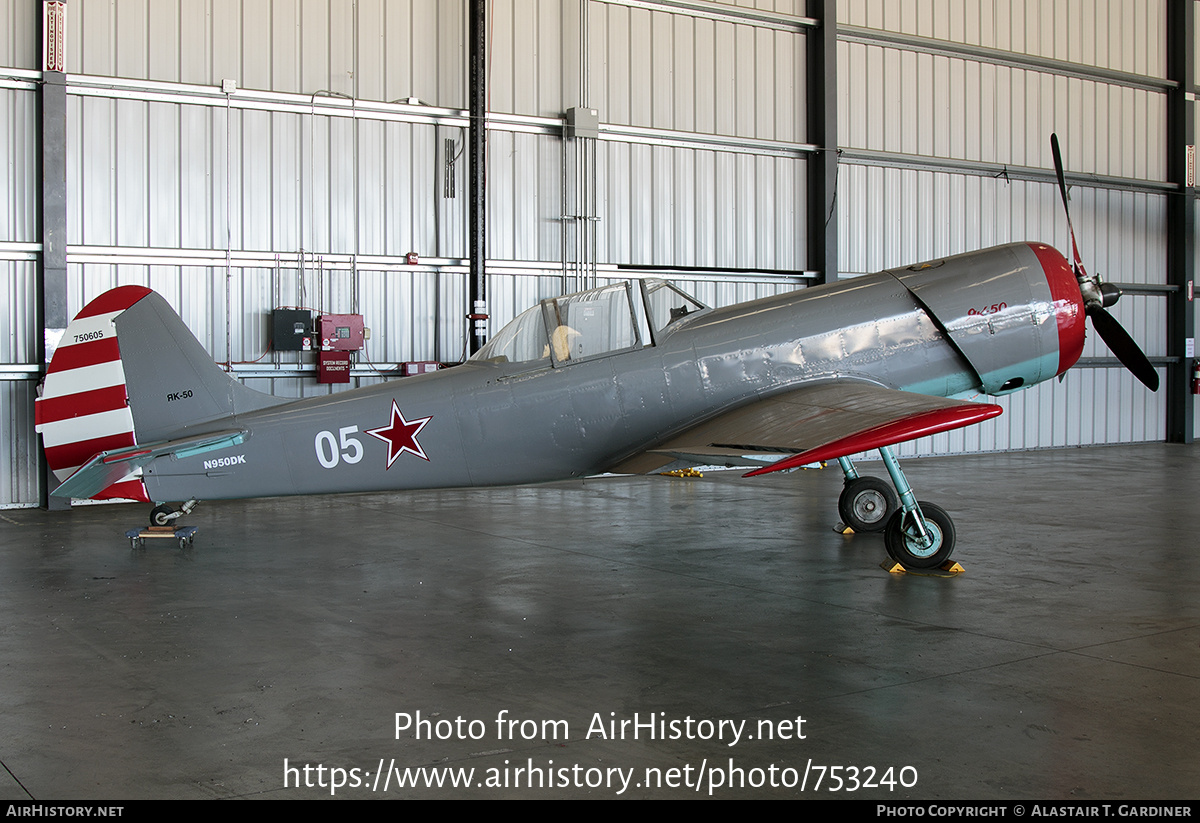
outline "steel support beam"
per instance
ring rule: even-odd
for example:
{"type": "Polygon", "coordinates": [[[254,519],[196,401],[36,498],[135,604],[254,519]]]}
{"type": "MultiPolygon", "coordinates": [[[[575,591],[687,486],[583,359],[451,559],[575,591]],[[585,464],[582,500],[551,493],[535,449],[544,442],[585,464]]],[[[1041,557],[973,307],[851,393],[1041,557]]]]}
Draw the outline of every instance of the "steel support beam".
{"type": "Polygon", "coordinates": [[[1194,347],[1195,317],[1193,297],[1195,266],[1195,195],[1194,48],[1195,0],[1170,0],[1167,5],[1166,34],[1168,79],[1176,81],[1178,86],[1167,92],[1167,173],[1169,181],[1179,186],[1178,192],[1167,196],[1167,280],[1178,289],[1168,294],[1168,355],[1179,359],[1167,367],[1167,438],[1168,442],[1191,443],[1194,438],[1194,400],[1190,387],[1193,359],[1186,356],[1189,347],[1194,347]]]}
{"type": "Polygon", "coordinates": [[[1161,93],[1179,85],[1174,79],[1163,79],[1050,58],[964,43],[960,43],[898,32],[855,26],[842,25],[839,30],[839,37],[842,41],[956,58],[963,58],[981,63],[1042,72],[1053,75],[1161,93]]]}
{"type": "Polygon", "coordinates": [[[469,108],[470,124],[468,132],[469,192],[469,215],[468,222],[469,290],[468,331],[470,353],[478,351],[487,340],[488,322],[486,268],[486,102],[486,49],[485,0],[469,0],[469,108]]]}
{"type": "MultiPolygon", "coordinates": [[[[866,149],[845,149],[838,154],[842,164],[866,165],[890,169],[910,169],[925,172],[968,175],[1009,180],[1020,180],[1057,185],[1056,173],[1051,169],[1030,167],[983,161],[909,154],[866,149]]],[[[1068,186],[1085,186],[1104,190],[1136,192],[1157,195],[1173,193],[1178,190],[1174,183],[1067,171],[1065,177],[1068,186]]]]}
{"type": "Polygon", "coordinates": [[[40,221],[41,263],[39,274],[41,325],[46,332],[41,342],[40,361],[47,365],[61,335],[68,323],[66,267],[67,263],[66,122],[66,93],[65,74],[46,71],[39,98],[40,142],[39,160],[41,185],[40,221]]]}
{"type": "Polygon", "coordinates": [[[836,205],[838,158],[837,145],[837,27],[836,0],[808,0],[808,15],[817,21],[819,27],[807,33],[805,39],[807,59],[807,143],[815,144],[820,148],[807,163],[807,229],[808,269],[818,271],[818,283],[830,283],[838,280],[838,227],[836,205]]]}
{"type": "MultiPolygon", "coordinates": [[[[44,70],[38,96],[38,161],[40,185],[38,212],[38,232],[42,251],[36,281],[37,295],[35,299],[37,327],[43,330],[34,357],[40,368],[39,379],[43,379],[51,359],[69,322],[67,288],[67,98],[66,75],[61,71],[44,70]]],[[[44,508],[69,508],[69,501],[49,497],[49,493],[58,483],[49,471],[43,455],[39,457],[38,484],[39,503],[44,508]]],[[[39,48],[45,36],[44,32],[39,38],[39,48]]],[[[46,15],[40,16],[44,27],[46,15]]]]}

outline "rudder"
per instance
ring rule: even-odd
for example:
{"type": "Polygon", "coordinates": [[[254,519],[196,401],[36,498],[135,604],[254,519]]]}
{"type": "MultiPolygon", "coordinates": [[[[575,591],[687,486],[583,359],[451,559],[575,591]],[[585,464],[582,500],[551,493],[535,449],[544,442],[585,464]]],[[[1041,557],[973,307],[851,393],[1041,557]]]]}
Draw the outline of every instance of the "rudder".
{"type": "MultiPolygon", "coordinates": [[[[116,317],[150,293],[148,287],[122,286],[107,292],[89,303],[68,326],[50,363],[40,396],[35,402],[35,428],[42,436],[47,463],[58,480],[63,481],[96,453],[136,445],[132,412],[128,402],[123,365],[114,322],[116,317]]],[[[139,470],[136,474],[110,486],[100,497],[114,497],[149,501],[139,470]]]]}

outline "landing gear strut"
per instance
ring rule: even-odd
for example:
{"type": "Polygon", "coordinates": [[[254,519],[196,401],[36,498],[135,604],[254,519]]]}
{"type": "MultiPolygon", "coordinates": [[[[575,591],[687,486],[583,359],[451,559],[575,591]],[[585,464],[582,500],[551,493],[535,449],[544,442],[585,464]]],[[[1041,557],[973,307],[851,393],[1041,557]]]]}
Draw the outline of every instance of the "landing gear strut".
{"type": "Polygon", "coordinates": [[[941,566],[953,552],[956,536],[952,520],[942,508],[931,503],[917,501],[890,447],[880,447],[880,451],[895,491],[879,478],[859,476],[848,458],[838,458],[847,478],[839,502],[839,512],[844,522],[856,531],[883,531],[886,550],[892,559],[909,569],[929,569],[941,566]]]}
{"type": "Polygon", "coordinates": [[[183,503],[177,511],[167,504],[160,504],[154,507],[150,514],[149,519],[151,527],[162,527],[170,525],[174,520],[191,512],[198,502],[195,498],[183,503]]]}

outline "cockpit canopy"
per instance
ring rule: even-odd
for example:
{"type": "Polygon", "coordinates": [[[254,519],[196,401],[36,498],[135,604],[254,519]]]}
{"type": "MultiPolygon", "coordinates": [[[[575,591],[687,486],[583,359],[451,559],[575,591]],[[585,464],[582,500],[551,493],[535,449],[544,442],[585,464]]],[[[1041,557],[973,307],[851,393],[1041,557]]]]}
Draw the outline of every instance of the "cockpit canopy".
{"type": "Polygon", "coordinates": [[[559,366],[652,345],[670,324],[692,313],[707,310],[706,306],[665,281],[658,279],[647,279],[635,282],[625,281],[573,294],[547,299],[520,314],[471,357],[472,361],[485,362],[534,363],[545,361],[547,365],[559,366]]]}

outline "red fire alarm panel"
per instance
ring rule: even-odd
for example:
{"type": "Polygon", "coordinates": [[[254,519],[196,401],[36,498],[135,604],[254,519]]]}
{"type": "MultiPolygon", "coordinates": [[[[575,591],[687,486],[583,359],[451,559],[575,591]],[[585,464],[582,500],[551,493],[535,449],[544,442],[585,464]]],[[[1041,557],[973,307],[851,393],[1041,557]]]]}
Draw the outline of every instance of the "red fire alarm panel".
{"type": "Polygon", "coordinates": [[[327,314],[320,317],[318,323],[320,346],[321,351],[357,351],[364,348],[364,321],[362,315],[352,314],[327,314]]]}

